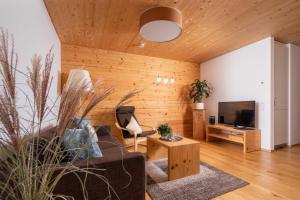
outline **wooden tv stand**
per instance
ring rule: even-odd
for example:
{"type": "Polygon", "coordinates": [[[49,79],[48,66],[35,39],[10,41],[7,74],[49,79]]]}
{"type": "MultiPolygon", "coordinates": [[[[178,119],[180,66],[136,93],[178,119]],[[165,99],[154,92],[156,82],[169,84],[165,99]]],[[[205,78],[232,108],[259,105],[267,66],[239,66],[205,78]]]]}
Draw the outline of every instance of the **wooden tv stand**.
{"type": "Polygon", "coordinates": [[[206,130],[206,142],[208,142],[210,137],[211,138],[216,138],[234,142],[238,143],[243,144],[243,149],[244,153],[254,151],[260,150],[261,143],[261,139],[260,130],[258,129],[249,130],[245,129],[241,130],[242,129],[235,129],[234,127],[218,124],[215,125],[207,125],[206,130]]]}

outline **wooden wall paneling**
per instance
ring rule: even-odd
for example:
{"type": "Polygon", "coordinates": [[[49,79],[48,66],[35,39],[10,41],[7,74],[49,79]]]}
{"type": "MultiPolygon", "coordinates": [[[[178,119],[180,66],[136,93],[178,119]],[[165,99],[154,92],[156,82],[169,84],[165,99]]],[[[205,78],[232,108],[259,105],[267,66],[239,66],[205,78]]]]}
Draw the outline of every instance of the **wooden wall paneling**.
{"type": "Polygon", "coordinates": [[[189,85],[200,76],[200,68],[198,64],[194,63],[151,57],[118,52],[77,46],[62,44],[62,72],[61,76],[62,84],[66,82],[69,71],[74,68],[83,68],[89,70],[92,80],[103,80],[103,87],[108,87],[113,86],[116,91],[92,111],[89,116],[95,124],[100,125],[107,124],[111,125],[116,136],[120,136],[114,125],[115,121],[112,111],[115,106],[122,97],[131,90],[136,89],[143,89],[142,93],[134,98],[132,103],[136,108],[136,115],[141,124],[147,124],[156,127],[161,123],[169,123],[172,127],[174,132],[181,135],[191,135],[193,123],[192,120],[192,103],[188,97],[189,85]],[[156,75],[174,77],[177,81],[173,84],[155,84],[156,75]]]}

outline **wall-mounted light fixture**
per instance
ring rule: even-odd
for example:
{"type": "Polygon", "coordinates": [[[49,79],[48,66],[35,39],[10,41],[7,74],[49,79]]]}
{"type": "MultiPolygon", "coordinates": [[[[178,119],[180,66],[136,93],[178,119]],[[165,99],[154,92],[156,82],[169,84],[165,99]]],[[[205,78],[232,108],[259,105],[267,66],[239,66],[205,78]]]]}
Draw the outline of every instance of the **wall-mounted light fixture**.
{"type": "Polygon", "coordinates": [[[162,78],[158,75],[156,78],[156,82],[159,83],[161,82],[162,78]]]}
{"type": "Polygon", "coordinates": [[[173,77],[170,78],[166,77],[162,77],[158,75],[156,78],[156,83],[158,84],[162,83],[167,84],[174,84],[175,82],[175,78],[173,77]]]}
{"type": "Polygon", "coordinates": [[[175,83],[175,78],[172,77],[170,80],[170,83],[175,83]]]}
{"type": "Polygon", "coordinates": [[[163,80],[166,85],[169,81],[169,79],[165,77],[163,80]]]}

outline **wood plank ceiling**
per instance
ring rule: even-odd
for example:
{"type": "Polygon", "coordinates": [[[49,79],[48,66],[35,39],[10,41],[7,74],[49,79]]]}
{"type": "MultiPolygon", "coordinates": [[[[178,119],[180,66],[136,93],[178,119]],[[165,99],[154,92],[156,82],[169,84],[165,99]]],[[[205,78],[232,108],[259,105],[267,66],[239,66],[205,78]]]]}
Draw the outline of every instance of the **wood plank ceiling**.
{"type": "Polygon", "coordinates": [[[274,36],[276,40],[286,43],[290,42],[296,44],[300,45],[300,0],[44,0],[53,23],[62,43],[96,48],[113,50],[131,53],[200,63],[209,59],[241,47],[269,36],[274,36]],[[168,6],[177,8],[182,12],[183,18],[183,33],[179,38],[170,42],[162,43],[157,43],[144,41],[139,34],[139,18],[143,11],[154,6],[168,6]],[[140,42],[145,42],[145,48],[139,48],[140,42]]]}

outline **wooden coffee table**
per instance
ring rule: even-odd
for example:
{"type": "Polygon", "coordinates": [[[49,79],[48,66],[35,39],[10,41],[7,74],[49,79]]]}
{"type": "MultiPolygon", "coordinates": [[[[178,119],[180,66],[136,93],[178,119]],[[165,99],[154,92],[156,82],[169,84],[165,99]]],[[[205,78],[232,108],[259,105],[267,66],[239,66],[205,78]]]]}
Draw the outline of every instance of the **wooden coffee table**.
{"type": "Polygon", "coordinates": [[[164,141],[159,139],[161,135],[155,134],[147,138],[147,157],[152,160],[162,159],[168,157],[168,179],[171,180],[177,179],[196,174],[200,173],[200,143],[195,140],[187,138],[183,138],[182,140],[175,142],[170,142],[164,141]]]}

